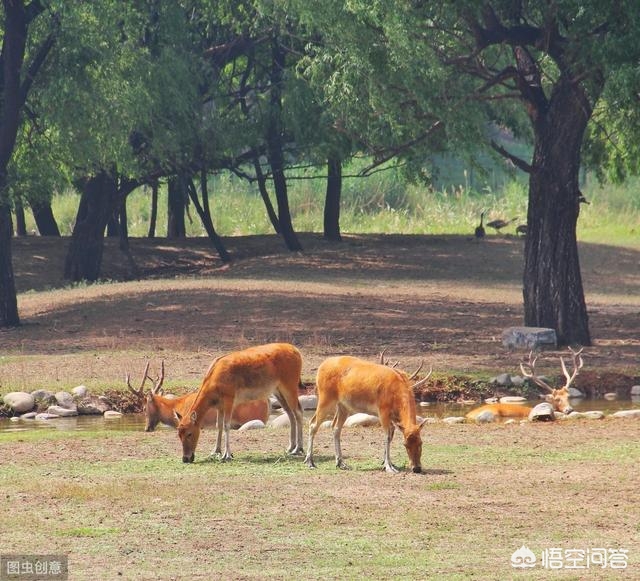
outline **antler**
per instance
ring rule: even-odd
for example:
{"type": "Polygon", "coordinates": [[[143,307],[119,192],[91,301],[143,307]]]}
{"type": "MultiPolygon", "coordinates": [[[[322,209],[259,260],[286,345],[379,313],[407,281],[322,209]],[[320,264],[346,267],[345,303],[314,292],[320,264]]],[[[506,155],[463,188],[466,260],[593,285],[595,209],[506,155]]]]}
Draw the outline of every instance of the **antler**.
{"type": "Polygon", "coordinates": [[[424,360],[421,360],[421,362],[417,370],[410,376],[409,375],[409,380],[411,380],[415,379],[422,368],[424,364],[424,360]]]}
{"type": "MultiPolygon", "coordinates": [[[[414,390],[418,389],[424,386],[432,374],[433,370],[432,366],[428,373],[424,378],[413,385],[412,388],[414,390]]],[[[418,372],[422,367],[422,361],[420,368],[409,378],[412,379],[416,376],[418,372]]]]}
{"type": "Polygon", "coordinates": [[[128,389],[142,401],[144,398],[144,386],[148,378],[155,384],[151,390],[151,394],[157,395],[162,393],[162,384],[164,380],[165,371],[164,364],[164,360],[161,361],[161,372],[159,377],[155,380],[150,377],[148,373],[150,362],[147,362],[143,375],[142,381],[139,388],[136,390],[131,385],[129,372],[126,375],[126,381],[128,389]]]}
{"type": "Polygon", "coordinates": [[[385,360],[384,355],[387,349],[386,347],[380,352],[379,357],[379,363],[382,365],[387,366],[392,368],[396,368],[399,364],[399,360],[392,364],[387,360],[389,359],[385,360]]]}
{"type": "MultiPolygon", "coordinates": [[[[569,347],[569,351],[571,352],[574,369],[572,374],[569,374],[564,361],[563,357],[560,357],[561,366],[566,379],[566,382],[563,388],[568,388],[574,380],[583,366],[584,364],[581,354],[583,349],[575,351],[569,347]]],[[[524,376],[530,379],[539,386],[551,392],[555,390],[538,376],[535,374],[535,364],[538,357],[533,358],[533,351],[531,351],[529,355],[529,360],[520,364],[521,370],[524,376]],[[528,372],[525,367],[529,370],[528,372]]]]}
{"type": "Polygon", "coordinates": [[[570,346],[569,351],[571,352],[573,365],[574,369],[571,375],[568,372],[563,358],[561,356],[560,358],[562,369],[566,379],[565,388],[569,388],[569,387],[576,377],[583,366],[584,362],[581,355],[583,348],[575,352],[570,346]]]}

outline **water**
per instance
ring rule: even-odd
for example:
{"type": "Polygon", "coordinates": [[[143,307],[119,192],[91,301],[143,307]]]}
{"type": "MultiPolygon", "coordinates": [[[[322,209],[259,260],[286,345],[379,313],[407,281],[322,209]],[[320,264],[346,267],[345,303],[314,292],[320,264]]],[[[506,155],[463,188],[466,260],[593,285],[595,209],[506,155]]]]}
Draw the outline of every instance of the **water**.
{"type": "MultiPolygon", "coordinates": [[[[74,432],[79,431],[143,431],[145,424],[144,414],[126,414],[118,418],[106,419],[101,416],[80,416],[47,420],[22,420],[0,419],[0,432],[16,432],[45,429],[74,432]]],[[[601,411],[608,415],[617,411],[636,408],[640,407],[640,397],[635,397],[629,400],[579,399],[570,400],[572,405],[576,411],[581,412],[596,410],[601,411]]],[[[425,407],[418,405],[417,412],[419,416],[441,418],[449,416],[463,416],[478,405],[473,406],[454,403],[433,403],[425,407]]],[[[533,400],[524,404],[532,407],[542,400],[533,400]]],[[[305,418],[310,418],[314,412],[305,412],[305,418]]],[[[157,429],[171,429],[160,425],[157,429]]]]}

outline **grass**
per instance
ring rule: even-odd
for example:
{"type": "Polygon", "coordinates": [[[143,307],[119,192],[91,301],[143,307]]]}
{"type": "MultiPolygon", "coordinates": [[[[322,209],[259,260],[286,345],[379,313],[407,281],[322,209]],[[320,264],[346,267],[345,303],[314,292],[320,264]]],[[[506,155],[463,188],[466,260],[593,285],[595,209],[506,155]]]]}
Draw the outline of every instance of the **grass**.
{"type": "MultiPolygon", "coordinates": [[[[0,541],[4,552],[69,554],[70,579],[288,579],[292,578],[321,579],[494,579],[517,578],[509,563],[510,554],[524,543],[537,553],[546,548],[622,547],[629,550],[629,575],[640,566],[638,528],[630,511],[640,450],[636,445],[639,422],[608,422],[513,426],[429,426],[423,456],[425,474],[388,475],[378,470],[383,438],[377,428],[344,431],[343,449],[353,471],[337,471],[333,464],[330,432],[322,431],[317,437],[318,470],[308,470],[300,459],[282,455],[287,430],[234,433],[234,462],[203,461],[204,449],[194,465],[181,464],[175,431],[164,429],[156,433],[66,432],[64,438],[54,438],[40,430],[26,438],[15,434],[0,438],[0,454],[20,458],[19,468],[0,472],[0,482],[7,507],[20,508],[19,520],[11,509],[0,512],[0,541]],[[569,448],[561,440],[573,442],[569,448]]],[[[398,465],[406,467],[406,456],[397,438],[391,454],[398,465]]],[[[548,579],[549,572],[539,567],[527,573],[527,579],[548,579]]],[[[578,579],[567,571],[555,571],[554,579],[578,579]]],[[[602,572],[591,569],[588,578],[599,579],[602,572]]]]}
{"type": "MultiPolygon", "coordinates": [[[[389,170],[367,178],[345,177],[343,186],[341,216],[341,228],[344,233],[465,234],[472,233],[479,220],[480,213],[486,210],[486,219],[519,217],[518,223],[525,223],[527,212],[527,186],[521,179],[507,179],[494,184],[494,188],[477,181],[472,186],[465,174],[464,183],[446,185],[437,190],[406,182],[398,170],[389,170]]],[[[578,231],[579,239],[586,241],[636,246],[640,229],[640,179],[633,179],[623,186],[602,186],[591,182],[582,189],[591,204],[582,206],[578,231]]],[[[272,229],[256,187],[235,176],[224,174],[210,180],[210,202],[216,228],[222,236],[272,233],[272,229]]],[[[289,189],[290,203],[295,228],[299,231],[319,232],[322,228],[325,181],[323,173],[299,173],[290,175],[289,189]]],[[[129,235],[138,237],[147,235],[150,208],[150,189],[141,188],[128,197],[129,235]]],[[[78,196],[70,192],[54,197],[53,208],[63,235],[71,234],[77,208],[78,196]]],[[[161,187],[156,235],[163,236],[166,232],[166,189],[161,187]]],[[[195,210],[191,208],[192,223],[186,225],[190,236],[206,235],[195,210]]],[[[28,215],[28,230],[34,230],[33,218],[28,215]]],[[[347,170],[344,175],[355,173],[347,170]]]]}

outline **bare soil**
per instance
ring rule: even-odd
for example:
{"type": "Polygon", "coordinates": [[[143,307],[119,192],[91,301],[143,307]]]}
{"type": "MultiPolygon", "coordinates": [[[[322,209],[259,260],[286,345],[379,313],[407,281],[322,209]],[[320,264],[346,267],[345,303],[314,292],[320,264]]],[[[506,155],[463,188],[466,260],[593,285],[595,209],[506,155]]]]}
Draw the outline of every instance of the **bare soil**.
{"type": "MultiPolygon", "coordinates": [[[[324,357],[344,352],[372,359],[383,349],[404,368],[412,370],[423,360],[434,369],[434,390],[454,376],[469,375],[470,381],[499,372],[517,373],[522,353],[508,351],[500,343],[503,329],[523,324],[521,279],[523,239],[493,236],[481,241],[461,236],[348,235],[342,244],[328,243],[316,234],[302,234],[303,252],[290,253],[277,236],[232,237],[226,240],[234,262],[223,266],[206,239],[168,240],[131,239],[131,253],[138,269],[134,273],[113,239],[106,242],[102,276],[115,284],[70,286],[61,278],[68,239],[30,237],[13,240],[14,266],[22,325],[0,333],[0,392],[38,384],[69,385],[77,382],[106,389],[123,387],[124,372],[141,373],[145,360],[166,360],[168,383],[194,389],[214,355],[260,342],[291,341],[304,352],[304,380],[312,383],[316,366],[324,357]]],[[[577,385],[593,392],[627,390],[640,380],[640,250],[582,243],[580,250],[593,345],[584,349],[585,367],[577,385]]],[[[540,365],[548,376],[560,375],[556,352],[551,351],[540,365]]]]}

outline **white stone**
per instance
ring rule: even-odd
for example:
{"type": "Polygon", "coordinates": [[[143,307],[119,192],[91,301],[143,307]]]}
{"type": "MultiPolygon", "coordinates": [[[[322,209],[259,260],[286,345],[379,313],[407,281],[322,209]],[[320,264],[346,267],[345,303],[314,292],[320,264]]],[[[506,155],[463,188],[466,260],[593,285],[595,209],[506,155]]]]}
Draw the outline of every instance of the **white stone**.
{"type": "Polygon", "coordinates": [[[640,385],[635,385],[631,387],[630,394],[632,396],[640,396],[640,385]]]}
{"type": "Polygon", "coordinates": [[[288,416],[286,413],[282,413],[269,422],[269,427],[276,428],[282,428],[290,426],[290,421],[288,416]]]}
{"type": "Polygon", "coordinates": [[[80,385],[75,387],[71,390],[72,395],[76,397],[84,397],[86,396],[88,392],[88,388],[84,385],[80,385]]]}
{"type": "Polygon", "coordinates": [[[549,328],[531,327],[511,327],[502,332],[502,342],[504,346],[510,349],[522,348],[527,349],[535,349],[544,346],[556,347],[557,343],[557,339],[555,330],[549,328]]]}
{"type": "Polygon", "coordinates": [[[265,423],[258,419],[254,419],[247,422],[242,425],[238,428],[238,431],[245,431],[257,429],[261,429],[265,428],[265,423]]]}
{"type": "Polygon", "coordinates": [[[60,391],[55,394],[55,398],[58,405],[65,408],[69,409],[73,409],[76,407],[73,397],[69,392],[60,391]]]}
{"type": "Polygon", "coordinates": [[[105,412],[104,411],[103,417],[106,419],[116,419],[122,417],[123,414],[117,411],[113,410],[109,410],[105,412]]]}
{"type": "Polygon", "coordinates": [[[325,421],[321,423],[320,428],[323,429],[327,429],[331,428],[332,421],[330,420],[325,420],[325,421]]]}
{"type": "Polygon", "coordinates": [[[585,419],[586,417],[585,413],[577,412],[575,411],[565,415],[563,413],[563,417],[560,419],[572,420],[585,419]]]}
{"type": "Polygon", "coordinates": [[[466,419],[462,416],[449,416],[451,417],[446,417],[441,420],[445,423],[450,424],[457,424],[464,423],[466,419]]]}
{"type": "Polygon", "coordinates": [[[527,401],[525,397],[519,396],[505,396],[500,398],[499,402],[502,403],[510,403],[517,404],[524,403],[527,401]]]}
{"type": "Polygon", "coordinates": [[[33,411],[22,414],[22,415],[19,416],[19,419],[24,420],[30,420],[35,419],[36,415],[37,417],[37,412],[33,411]]]}
{"type": "Polygon", "coordinates": [[[276,410],[281,409],[281,405],[277,398],[274,396],[270,396],[269,400],[271,409],[276,410]]]}
{"type": "Polygon", "coordinates": [[[604,394],[604,399],[609,401],[613,401],[617,399],[617,393],[613,392],[609,392],[604,394]]]}
{"type": "Polygon", "coordinates": [[[357,413],[349,416],[345,422],[344,427],[364,427],[379,426],[380,424],[379,418],[377,416],[364,413],[357,413]]]}
{"type": "Polygon", "coordinates": [[[477,423],[490,423],[495,421],[496,417],[494,413],[490,410],[485,410],[475,416],[474,421],[477,423]]]}
{"type": "Polygon", "coordinates": [[[46,413],[39,413],[35,416],[35,420],[45,420],[56,419],[60,417],[60,416],[54,414],[46,413]]]}
{"type": "Polygon", "coordinates": [[[613,413],[611,417],[618,418],[640,418],[640,409],[633,409],[631,410],[623,410],[613,413]]]}
{"type": "Polygon", "coordinates": [[[418,403],[419,407],[430,407],[431,405],[431,403],[429,402],[422,401],[418,403]]]}
{"type": "Polygon", "coordinates": [[[584,398],[585,394],[581,391],[573,387],[569,387],[568,392],[569,390],[569,397],[572,398],[584,398]]]}
{"type": "Polygon", "coordinates": [[[46,412],[48,414],[52,414],[61,417],[69,417],[78,415],[77,409],[70,409],[62,406],[54,405],[48,408],[46,412]]]}
{"type": "Polygon", "coordinates": [[[606,418],[604,412],[596,410],[592,410],[590,411],[584,412],[584,416],[588,419],[592,419],[599,420],[606,418]]]}
{"type": "Polygon", "coordinates": [[[11,408],[13,412],[19,414],[31,411],[35,406],[35,398],[30,393],[22,392],[8,392],[3,398],[3,402],[11,408]]]}
{"type": "Polygon", "coordinates": [[[551,404],[547,402],[542,402],[534,407],[529,414],[528,419],[531,421],[547,421],[554,420],[555,416],[553,408],[551,404]]]}
{"type": "Polygon", "coordinates": [[[298,398],[301,406],[303,410],[315,410],[317,407],[317,402],[318,400],[317,395],[303,395],[298,398]]]}
{"type": "Polygon", "coordinates": [[[51,403],[56,400],[53,392],[44,389],[40,389],[31,392],[31,395],[34,397],[36,401],[43,400],[48,401],[46,402],[51,403]]]}

